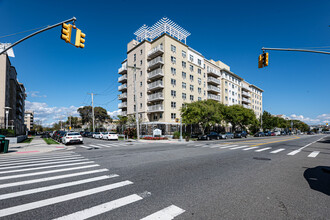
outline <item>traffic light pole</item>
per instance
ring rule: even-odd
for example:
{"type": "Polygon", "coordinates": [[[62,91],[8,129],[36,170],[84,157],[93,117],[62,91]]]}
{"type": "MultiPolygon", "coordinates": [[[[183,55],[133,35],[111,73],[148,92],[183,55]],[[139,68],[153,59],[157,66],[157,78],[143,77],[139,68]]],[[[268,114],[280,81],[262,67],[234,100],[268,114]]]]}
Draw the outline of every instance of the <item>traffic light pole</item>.
{"type": "Polygon", "coordinates": [[[71,21],[74,23],[76,20],[76,18],[74,17],[70,19],[69,19],[53,25],[47,27],[38,31],[27,36],[16,42],[2,51],[1,50],[0,55],[4,53],[8,50],[12,48],[18,44],[38,34],[48,30],[56,27],[62,25],[62,23],[72,22],[71,21]]]}
{"type": "Polygon", "coordinates": [[[291,51],[302,52],[306,52],[317,53],[326,54],[330,55],[330,52],[322,51],[307,50],[303,49],[299,49],[285,48],[268,48],[262,47],[263,53],[265,50],[269,50],[284,51],[291,51]]]}

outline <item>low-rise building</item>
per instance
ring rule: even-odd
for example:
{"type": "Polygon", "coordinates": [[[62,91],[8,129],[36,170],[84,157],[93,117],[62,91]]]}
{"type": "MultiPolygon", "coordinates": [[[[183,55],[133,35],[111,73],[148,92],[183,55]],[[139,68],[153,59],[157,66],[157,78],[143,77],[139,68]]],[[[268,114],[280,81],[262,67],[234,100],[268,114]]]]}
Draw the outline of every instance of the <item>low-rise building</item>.
{"type": "Polygon", "coordinates": [[[24,121],[24,125],[25,124],[28,131],[32,131],[30,130],[33,129],[34,116],[34,112],[32,111],[25,111],[24,121]]]}

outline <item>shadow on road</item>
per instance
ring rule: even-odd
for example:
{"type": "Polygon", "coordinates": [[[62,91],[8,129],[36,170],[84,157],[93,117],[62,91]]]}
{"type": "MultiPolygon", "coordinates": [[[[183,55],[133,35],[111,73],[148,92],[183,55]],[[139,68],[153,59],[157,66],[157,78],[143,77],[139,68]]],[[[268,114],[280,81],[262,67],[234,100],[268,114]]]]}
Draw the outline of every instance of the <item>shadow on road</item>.
{"type": "Polygon", "coordinates": [[[310,188],[323,193],[327,195],[330,195],[330,167],[326,166],[318,166],[314,168],[307,168],[304,173],[304,177],[308,183],[310,187],[310,188]]]}

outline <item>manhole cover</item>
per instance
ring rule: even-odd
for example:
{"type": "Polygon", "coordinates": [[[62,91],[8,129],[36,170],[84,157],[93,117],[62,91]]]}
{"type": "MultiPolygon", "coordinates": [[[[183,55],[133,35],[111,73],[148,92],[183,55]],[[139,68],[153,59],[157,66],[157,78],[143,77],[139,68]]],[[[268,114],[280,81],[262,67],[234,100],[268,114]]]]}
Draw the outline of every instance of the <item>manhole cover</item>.
{"type": "Polygon", "coordinates": [[[258,160],[272,160],[269,158],[257,157],[253,157],[253,159],[258,160]]]}

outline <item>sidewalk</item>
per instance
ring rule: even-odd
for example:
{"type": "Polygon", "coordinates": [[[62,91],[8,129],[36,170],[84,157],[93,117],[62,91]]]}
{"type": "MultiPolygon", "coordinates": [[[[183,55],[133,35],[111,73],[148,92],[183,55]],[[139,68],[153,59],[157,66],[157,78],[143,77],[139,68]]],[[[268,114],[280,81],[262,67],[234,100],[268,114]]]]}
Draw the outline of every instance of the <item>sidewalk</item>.
{"type": "Polygon", "coordinates": [[[4,154],[0,154],[0,157],[8,155],[18,154],[35,153],[42,153],[60,150],[67,150],[74,149],[74,147],[69,147],[64,145],[58,144],[47,145],[45,141],[39,136],[35,136],[31,142],[29,143],[25,143],[9,144],[9,146],[8,153],[4,154]]]}

